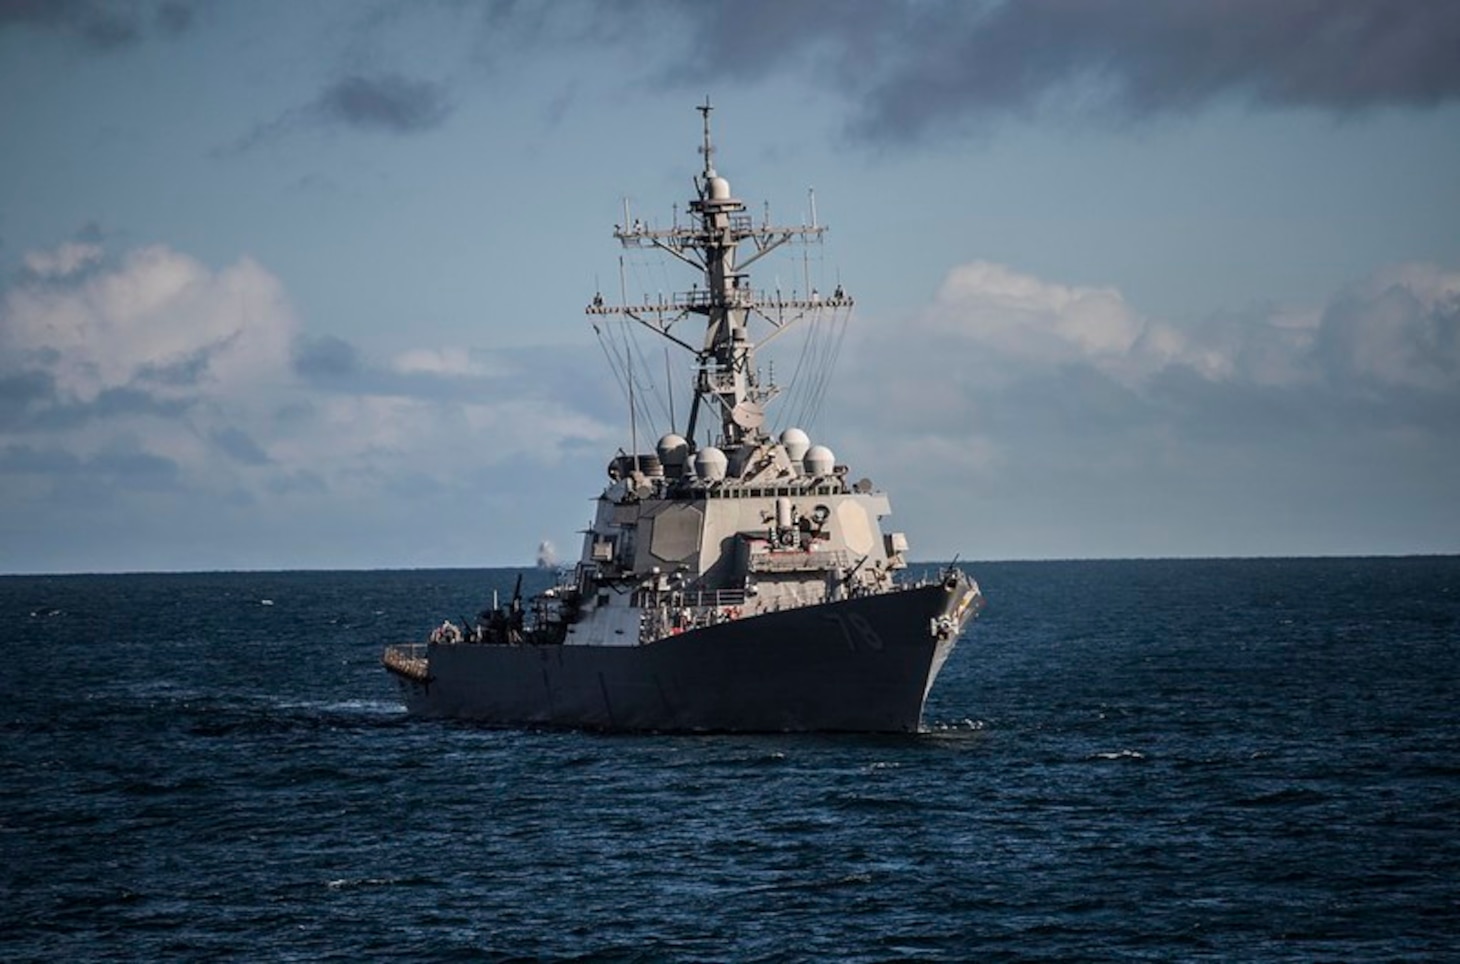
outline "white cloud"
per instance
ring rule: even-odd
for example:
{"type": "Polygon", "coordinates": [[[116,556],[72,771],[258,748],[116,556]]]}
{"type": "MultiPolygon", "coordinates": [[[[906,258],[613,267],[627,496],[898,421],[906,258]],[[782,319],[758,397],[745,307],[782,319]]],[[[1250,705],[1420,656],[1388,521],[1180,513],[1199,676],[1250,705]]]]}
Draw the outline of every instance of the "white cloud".
{"type": "Polygon", "coordinates": [[[942,285],[929,312],[929,320],[1006,353],[1044,361],[1059,361],[1074,357],[1098,357],[1128,353],[1144,327],[1116,289],[1055,285],[995,263],[976,261],[952,269],[942,285]]]}
{"type": "MultiPolygon", "coordinates": [[[[346,528],[386,515],[409,527],[402,505],[428,505],[420,528],[429,529],[430,496],[459,514],[474,503],[526,498],[545,487],[542,474],[585,440],[608,446],[613,430],[545,383],[525,379],[508,357],[462,347],[411,350],[376,368],[354,356],[328,380],[299,368],[299,347],[309,343],[278,279],[250,258],[218,270],[160,244],[130,251],[109,264],[97,253],[59,250],[31,254],[32,270],[0,299],[0,492],[0,531],[50,516],[56,534],[79,525],[83,513],[97,526],[127,516],[167,526],[166,517],[194,516],[221,527],[225,513],[208,511],[210,506],[250,507],[265,516],[233,519],[237,540],[263,519],[290,516],[303,534],[327,515],[346,528]],[[147,492],[168,492],[165,506],[149,500],[147,492]]],[[[18,544],[0,553],[0,568],[25,566],[18,544]]],[[[528,559],[541,534],[535,530],[518,555],[528,559]]],[[[411,546],[401,546],[402,559],[417,558],[411,546]]]]}
{"type": "Polygon", "coordinates": [[[1219,317],[1188,329],[1139,315],[1116,288],[1071,286],[1040,279],[1001,265],[978,261],[954,268],[916,325],[928,336],[953,336],[965,344],[966,361],[982,369],[994,368],[1000,378],[1039,368],[1073,364],[1089,366],[1132,387],[1171,366],[1190,368],[1209,381],[1291,386],[1322,379],[1339,382],[1356,377],[1384,385],[1433,390],[1454,389],[1460,370],[1460,272],[1422,263],[1384,268],[1338,295],[1322,308],[1277,308],[1219,317]]]}
{"type": "Polygon", "coordinates": [[[391,369],[403,374],[424,374],[451,377],[483,377],[501,373],[501,369],[491,364],[486,356],[461,347],[447,347],[434,349],[420,348],[401,353],[392,360],[391,369]]]}
{"type": "MultiPolygon", "coordinates": [[[[1306,508],[1311,547],[1379,504],[1407,520],[1394,545],[1446,545],[1430,499],[1460,477],[1460,272],[1419,264],[1380,271],[1314,308],[1248,311],[1184,327],[1144,316],[1114,287],[1066,285],[978,261],[953,270],[925,311],[892,331],[864,330],[822,431],[808,425],[861,473],[887,485],[898,503],[896,526],[915,534],[921,553],[1009,555],[1082,551],[1077,534],[1095,531],[1112,553],[1231,551],[1247,543],[1192,540],[1229,515],[1259,550],[1282,549],[1286,506],[1300,501],[1306,508]],[[1007,549],[987,541],[1002,530],[1007,549]]],[[[86,565],[100,532],[120,533],[109,566],[128,567],[130,541],[173,540],[173,565],[218,564],[194,545],[253,546],[250,565],[351,564],[342,546],[374,546],[371,565],[526,561],[553,520],[563,523],[575,497],[590,494],[604,451],[621,442],[617,418],[589,402],[581,378],[544,379],[533,356],[460,347],[419,348],[374,365],[342,341],[331,348],[345,363],[299,365],[299,346],[310,344],[278,279],[248,258],[218,270],[162,245],[107,259],[90,252],[41,251],[0,303],[0,531],[45,533],[53,567],[86,565]]],[[[33,568],[36,546],[16,536],[0,547],[0,568],[33,568]]]]}
{"type": "Polygon", "coordinates": [[[100,260],[103,252],[100,246],[81,242],[66,242],[51,251],[28,252],[23,259],[24,268],[37,277],[49,279],[65,278],[100,260]]]}
{"type": "MultiPolygon", "coordinates": [[[[41,366],[54,378],[60,395],[71,402],[92,402],[106,390],[143,386],[160,397],[196,395],[200,383],[210,382],[212,394],[235,395],[248,391],[258,381],[277,377],[298,329],[278,281],[248,258],[218,272],[185,255],[160,245],[130,251],[113,270],[93,273],[74,285],[23,284],[9,291],[0,310],[0,351],[12,366],[41,366]]],[[[28,254],[26,261],[55,268],[50,278],[72,274],[81,257],[65,245],[55,251],[28,254]]],[[[99,252],[87,251],[84,261],[99,261],[99,252]]]]}
{"type": "Polygon", "coordinates": [[[987,367],[1088,363],[1128,382],[1178,358],[1201,368],[1212,368],[1217,362],[1193,352],[1186,338],[1174,329],[1141,317],[1116,288],[1067,285],[1049,282],[999,264],[977,261],[953,268],[918,324],[930,332],[954,336],[976,346],[987,367]]]}
{"type": "Polygon", "coordinates": [[[1406,265],[1379,270],[1316,306],[1248,309],[1184,326],[1142,315],[1115,287],[1063,285],[985,261],[953,268],[929,306],[905,324],[866,332],[852,355],[848,382],[877,390],[844,392],[827,440],[846,449],[854,471],[875,474],[898,498],[898,526],[948,540],[948,549],[1007,555],[1089,552],[1081,533],[1100,533],[1105,553],[1180,554],[1244,551],[1338,551],[1361,545],[1451,547],[1460,543],[1460,518],[1434,494],[1460,484],[1460,271],[1431,265],[1406,265]],[[980,551],[955,537],[961,529],[985,545],[980,551]],[[1045,541],[1030,544],[1019,535],[1037,531],[1045,541]],[[999,532],[1004,549],[983,542],[999,532]],[[1297,517],[1305,530],[1291,535],[1297,517]]]}
{"type": "Polygon", "coordinates": [[[1331,378],[1384,387],[1440,392],[1460,390],[1460,272],[1424,264],[1411,264],[1382,269],[1336,298],[1324,311],[1314,341],[1315,356],[1331,378]]]}

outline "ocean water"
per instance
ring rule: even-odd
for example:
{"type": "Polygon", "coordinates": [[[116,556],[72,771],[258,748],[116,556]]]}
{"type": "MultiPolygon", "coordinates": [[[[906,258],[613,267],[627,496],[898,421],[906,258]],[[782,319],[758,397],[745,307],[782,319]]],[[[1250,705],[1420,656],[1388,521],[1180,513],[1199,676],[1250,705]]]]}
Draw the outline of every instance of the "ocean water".
{"type": "Polygon", "coordinates": [[[928,705],[929,733],[911,737],[619,735],[496,729],[407,719],[377,656],[385,643],[412,640],[511,588],[515,570],[1,577],[0,956],[8,960],[140,960],[239,957],[281,960],[1154,960],[1453,960],[1460,956],[1460,558],[973,563],[990,605],[948,664],[928,705]]]}

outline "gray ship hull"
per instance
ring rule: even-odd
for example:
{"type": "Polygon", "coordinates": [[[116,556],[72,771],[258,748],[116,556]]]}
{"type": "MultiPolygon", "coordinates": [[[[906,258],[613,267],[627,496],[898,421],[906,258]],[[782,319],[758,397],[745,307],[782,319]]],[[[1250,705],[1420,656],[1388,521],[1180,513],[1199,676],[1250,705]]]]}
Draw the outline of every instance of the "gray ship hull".
{"type": "Polygon", "coordinates": [[[920,729],[924,702],[964,623],[981,604],[976,588],[960,577],[955,584],[938,584],[749,617],[640,645],[616,646],[432,643],[423,680],[397,673],[408,710],[415,715],[503,724],[619,730],[772,732],[797,731],[914,732],[920,729]],[[931,629],[942,617],[944,632],[931,629]]]}

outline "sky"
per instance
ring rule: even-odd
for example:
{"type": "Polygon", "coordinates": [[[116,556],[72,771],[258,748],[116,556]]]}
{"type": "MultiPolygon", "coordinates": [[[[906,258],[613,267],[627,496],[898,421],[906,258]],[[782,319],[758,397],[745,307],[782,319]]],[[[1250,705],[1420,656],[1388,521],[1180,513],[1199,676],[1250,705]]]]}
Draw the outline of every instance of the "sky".
{"type": "MultiPolygon", "coordinates": [[[[824,244],[752,273],[758,287],[844,284],[857,306],[836,347],[836,375],[800,426],[893,498],[888,528],[907,533],[915,560],[1460,553],[1460,5],[1440,0],[1225,0],[1208,4],[1106,0],[739,0],[546,3],[0,0],[0,573],[506,566],[575,557],[610,457],[632,437],[622,383],[608,363],[625,332],[582,311],[596,292],[633,299],[689,288],[691,276],[622,252],[611,234],[626,210],[662,226],[683,213],[701,164],[699,104],[712,101],[717,168],[752,212],[786,224],[811,219],[830,226],[824,244]]],[[[640,341],[636,357],[684,389],[689,358],[640,341]]],[[[760,357],[785,379],[801,350],[790,336],[760,357]]],[[[663,406],[657,423],[633,425],[640,439],[671,427],[663,406]]]]}

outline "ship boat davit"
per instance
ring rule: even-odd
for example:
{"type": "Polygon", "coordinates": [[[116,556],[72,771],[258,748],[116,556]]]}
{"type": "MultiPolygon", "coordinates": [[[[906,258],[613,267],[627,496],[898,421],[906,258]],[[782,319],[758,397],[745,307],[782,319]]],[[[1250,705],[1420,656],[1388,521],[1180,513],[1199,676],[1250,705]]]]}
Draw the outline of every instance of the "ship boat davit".
{"type": "MultiPolygon", "coordinates": [[[[781,732],[794,731],[917,732],[935,678],[984,600],[976,583],[956,564],[918,580],[906,579],[908,542],[902,533],[882,530],[891,502],[866,479],[853,483],[830,449],[794,426],[774,434],[766,429],[766,410],[779,388],[757,368],[752,332],[767,331],[762,344],[794,326],[853,306],[839,282],[832,293],[761,291],[751,287],[747,268],[782,245],[819,243],[826,229],[815,222],[789,227],[755,222],[715,168],[708,101],[703,107],[703,164],[684,220],[659,229],[626,217],[613,233],[623,246],[688,264],[701,277],[691,290],[639,304],[612,305],[596,294],[586,311],[653,332],[693,356],[693,394],[682,434],[670,430],[650,452],[638,453],[637,440],[614,456],[577,564],[549,589],[524,600],[520,581],[510,602],[483,610],[472,625],[441,624],[424,643],[388,646],[382,656],[412,715],[516,725],[643,731],[781,732]],[[703,338],[686,341],[676,324],[703,323],[703,338]]],[[[632,413],[635,378],[622,371],[632,413]]]]}

